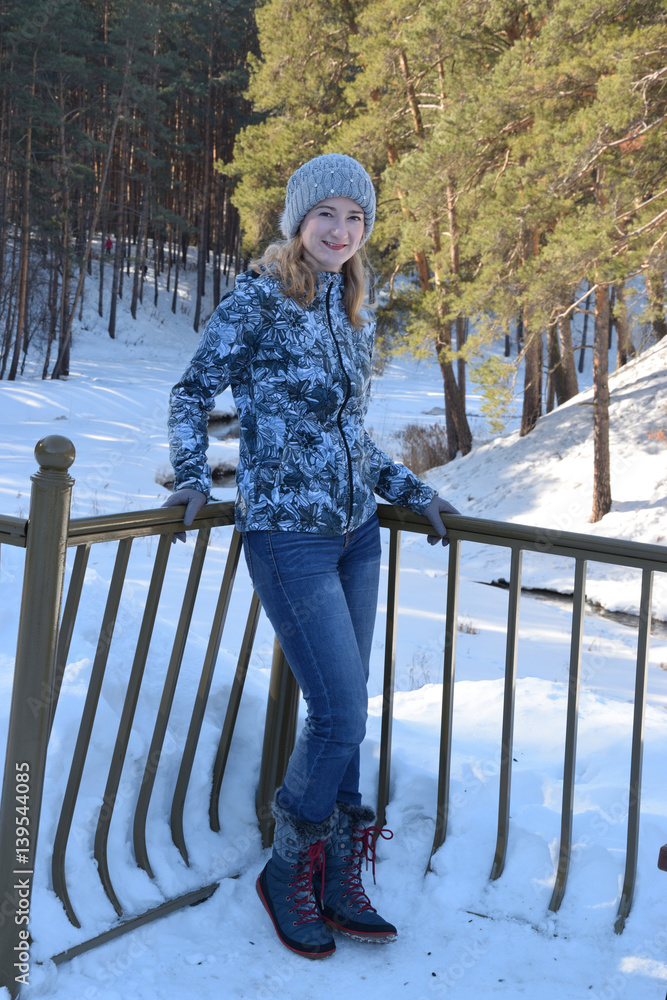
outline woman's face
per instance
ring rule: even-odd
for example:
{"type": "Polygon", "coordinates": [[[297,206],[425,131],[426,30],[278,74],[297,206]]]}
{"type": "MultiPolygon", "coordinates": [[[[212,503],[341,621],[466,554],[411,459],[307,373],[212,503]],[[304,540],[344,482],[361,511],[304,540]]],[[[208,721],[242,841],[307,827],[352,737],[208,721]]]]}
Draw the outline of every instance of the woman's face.
{"type": "Polygon", "coordinates": [[[340,272],[343,264],[353,256],[363,239],[365,224],[363,211],[357,203],[346,197],[339,196],[323,199],[306,214],[300,226],[300,234],[302,238],[304,258],[310,266],[319,271],[340,272]]]}

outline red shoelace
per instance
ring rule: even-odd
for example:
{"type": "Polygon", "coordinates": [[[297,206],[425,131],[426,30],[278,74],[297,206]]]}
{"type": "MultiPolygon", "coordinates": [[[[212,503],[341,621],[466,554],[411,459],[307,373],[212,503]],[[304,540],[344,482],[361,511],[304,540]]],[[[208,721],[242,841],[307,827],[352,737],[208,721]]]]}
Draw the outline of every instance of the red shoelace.
{"type": "Polygon", "coordinates": [[[321,889],[322,895],[324,891],[325,865],[325,853],[323,841],[318,841],[309,848],[295,866],[296,873],[289,886],[295,891],[288,894],[287,899],[294,899],[294,904],[289,911],[297,914],[299,918],[294,921],[295,925],[303,924],[321,919],[321,914],[313,893],[313,877],[317,871],[321,871],[322,884],[321,889]]]}
{"type": "Polygon", "coordinates": [[[353,854],[344,860],[352,862],[352,866],[343,870],[346,887],[343,895],[350,898],[351,905],[357,909],[357,913],[368,911],[376,912],[364,890],[361,878],[361,863],[365,858],[367,871],[370,862],[374,885],[375,878],[376,843],[379,837],[389,840],[393,838],[393,831],[386,829],[382,829],[376,826],[370,826],[362,829],[355,829],[352,834],[353,846],[353,854]]]}

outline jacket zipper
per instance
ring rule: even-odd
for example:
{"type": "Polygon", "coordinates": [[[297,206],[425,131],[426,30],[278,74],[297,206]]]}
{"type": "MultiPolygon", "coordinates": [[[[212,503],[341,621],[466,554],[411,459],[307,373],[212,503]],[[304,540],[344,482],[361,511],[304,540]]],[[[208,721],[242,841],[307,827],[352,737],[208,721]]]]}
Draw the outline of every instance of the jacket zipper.
{"type": "Polygon", "coordinates": [[[351,454],[343,429],[342,420],[342,413],[350,397],[351,391],[351,381],[343,363],[342,355],[339,344],[334,332],[330,310],[330,297],[333,284],[333,280],[329,285],[326,296],[326,308],[328,324],[338,356],[340,366],[346,381],[346,390],[345,397],[337,415],[337,423],[345,449],[347,461],[349,482],[349,492],[348,515],[345,531],[349,529],[353,514],[353,474],[351,454]]]}

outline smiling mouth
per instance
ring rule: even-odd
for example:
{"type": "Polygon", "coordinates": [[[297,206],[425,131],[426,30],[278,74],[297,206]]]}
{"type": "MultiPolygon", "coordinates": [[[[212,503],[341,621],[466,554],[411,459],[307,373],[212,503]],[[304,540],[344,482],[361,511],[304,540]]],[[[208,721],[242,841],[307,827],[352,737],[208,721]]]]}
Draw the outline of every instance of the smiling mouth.
{"type": "Polygon", "coordinates": [[[340,250],[345,248],[346,244],[334,244],[327,241],[323,241],[324,245],[325,245],[330,248],[336,250],[340,250]]]}

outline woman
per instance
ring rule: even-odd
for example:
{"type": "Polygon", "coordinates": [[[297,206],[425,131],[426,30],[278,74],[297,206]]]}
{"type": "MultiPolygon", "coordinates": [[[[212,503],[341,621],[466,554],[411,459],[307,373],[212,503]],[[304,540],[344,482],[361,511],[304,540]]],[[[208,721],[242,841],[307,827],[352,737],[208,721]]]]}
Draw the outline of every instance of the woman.
{"type": "Polygon", "coordinates": [[[252,581],[304,696],[309,711],[273,806],[276,823],[272,856],[257,880],[257,890],[281,940],[289,949],[313,959],[335,951],[330,926],[364,941],[395,939],[397,929],[374,910],[361,884],[361,860],[373,852],[374,812],[362,804],[359,789],[359,747],[365,735],[368,670],[378,591],[380,539],[374,494],[428,516],[436,532],[428,541],[446,540],[440,511],[457,512],[402,465],[395,463],[368,438],[363,423],[369,397],[374,323],[364,309],[366,274],[359,251],[372,232],[376,200],[371,179],[359,162],[343,154],[326,154],[305,163],[289,179],[281,225],[285,240],[271,245],[215,310],[187,372],[172,391],[169,427],[176,491],[165,505],[186,504],[184,522],[187,527],[210,493],[210,470],[206,464],[207,418],[217,394],[230,384],[239,414],[240,434],[236,520],[252,581]]]}

